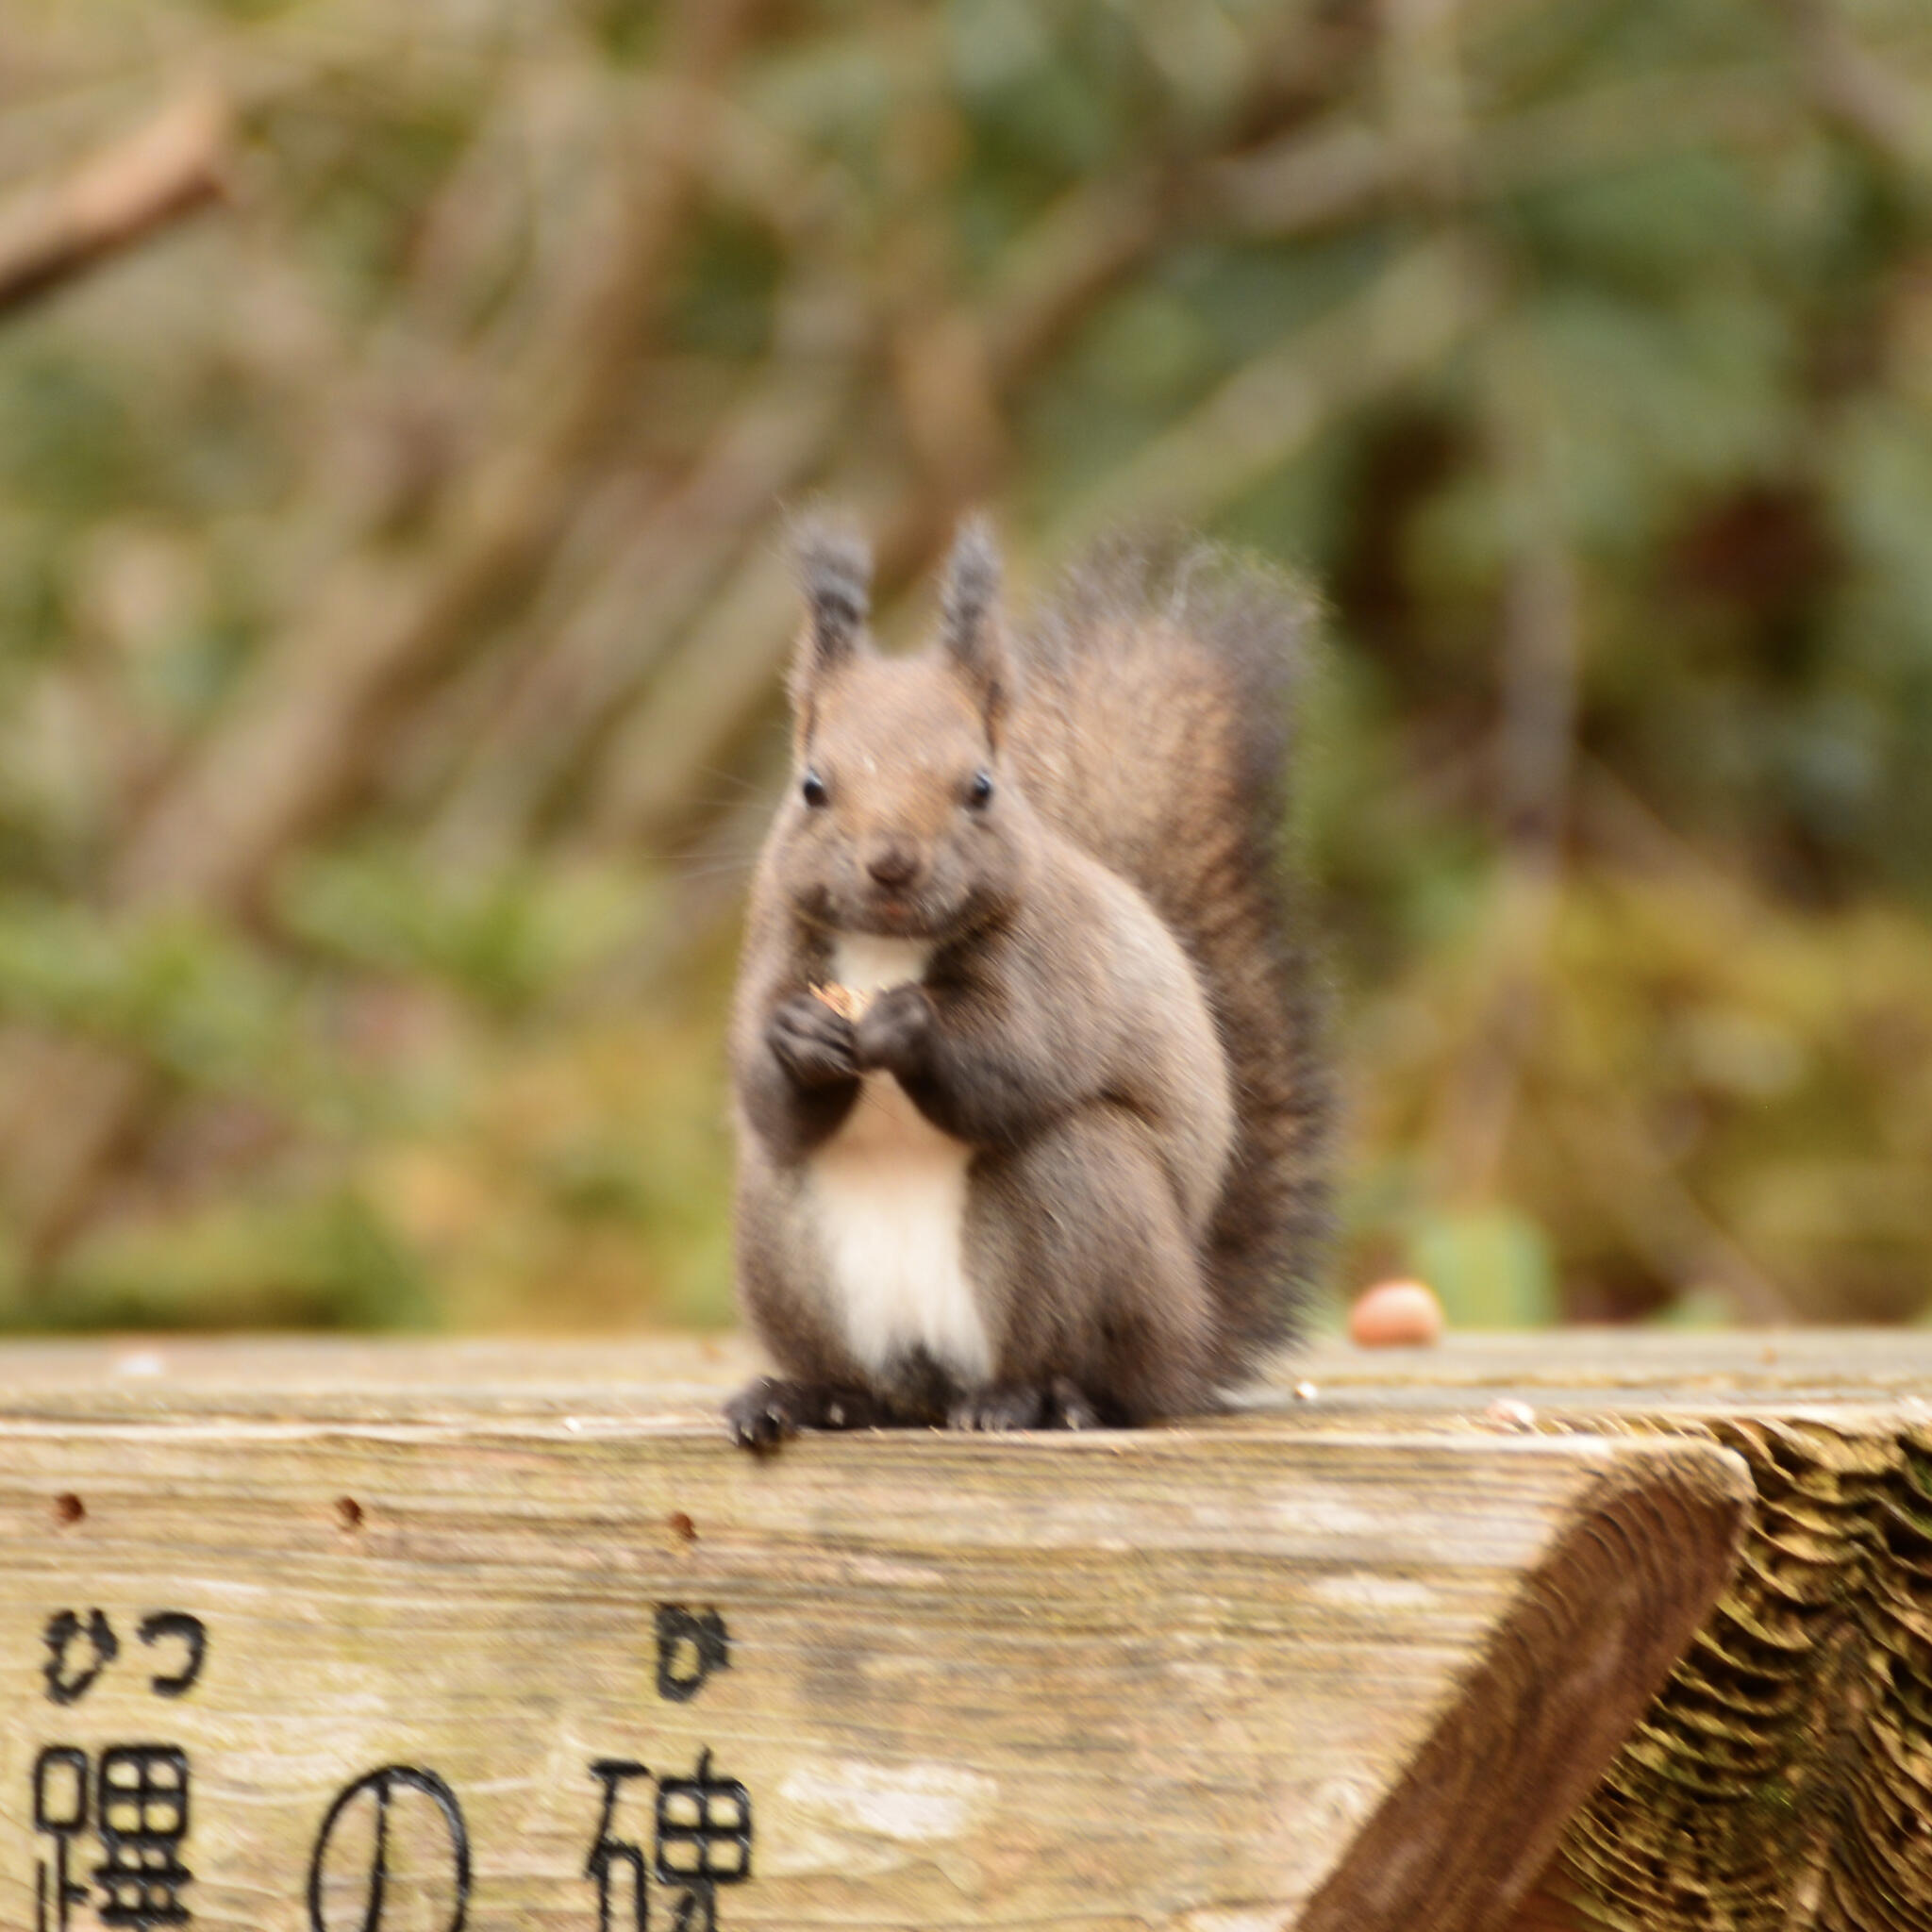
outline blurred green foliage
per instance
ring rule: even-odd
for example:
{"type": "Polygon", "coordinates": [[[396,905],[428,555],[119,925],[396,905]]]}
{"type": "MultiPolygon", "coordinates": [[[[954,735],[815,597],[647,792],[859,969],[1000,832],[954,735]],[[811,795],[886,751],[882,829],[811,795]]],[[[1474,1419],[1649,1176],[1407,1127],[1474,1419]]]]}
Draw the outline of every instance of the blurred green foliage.
{"type": "Polygon", "coordinates": [[[925,575],[965,506],[996,508],[1023,593],[1097,527],[1119,519],[1186,522],[1283,560],[1323,591],[1328,638],[1307,704],[1299,815],[1330,925],[1350,1121],[1340,1282],[1413,1268],[1473,1324],[1596,1317],[1913,1319],[1932,1299],[1932,18],[1910,0],[953,0],[948,6],[729,1],[25,0],[0,74],[0,172],[23,210],[181,97],[225,102],[221,196],[0,318],[0,1324],[617,1325],[728,1319],[728,1163],[720,1034],[744,867],[783,758],[784,507],[820,493],[856,508],[878,535],[888,634],[917,627],[925,575]]]}

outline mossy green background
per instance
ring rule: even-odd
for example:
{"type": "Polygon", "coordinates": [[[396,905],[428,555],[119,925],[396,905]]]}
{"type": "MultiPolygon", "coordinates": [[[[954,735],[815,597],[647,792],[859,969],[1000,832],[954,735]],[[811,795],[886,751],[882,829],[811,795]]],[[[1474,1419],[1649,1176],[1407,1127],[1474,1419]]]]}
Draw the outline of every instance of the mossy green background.
{"type": "Polygon", "coordinates": [[[1097,521],[1174,519],[1264,554],[1320,590],[1324,633],[1306,691],[1297,829],[1320,891],[1348,1115],[1336,1285],[1418,1269],[1471,1324],[1592,1318],[1918,1320],[1932,1299],[1932,16],[1911,0],[955,0],[953,5],[23,0],[0,68],[0,176],[23,198],[197,89],[231,104],[225,197],[0,323],[0,1325],[625,1327],[728,1321],[728,1154],[720,1039],[744,865],[785,757],[783,509],[821,495],[852,506],[880,537],[883,627],[912,636],[956,514],[991,506],[1024,596],[1097,521]],[[524,449],[548,450],[565,513],[541,526],[356,714],[295,814],[232,891],[170,891],[144,869],[150,829],[317,664],[353,669],[374,627],[431,609],[478,545],[474,502],[524,449]],[[545,443],[554,393],[589,367],[600,404],[583,433],[545,443]]]}

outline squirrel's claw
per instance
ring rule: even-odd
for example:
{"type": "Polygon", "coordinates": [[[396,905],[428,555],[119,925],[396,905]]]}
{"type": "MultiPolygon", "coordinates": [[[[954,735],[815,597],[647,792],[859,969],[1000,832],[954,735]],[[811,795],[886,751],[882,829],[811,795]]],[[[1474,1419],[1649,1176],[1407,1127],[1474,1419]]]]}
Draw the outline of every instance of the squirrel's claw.
{"type": "Polygon", "coordinates": [[[947,1415],[947,1426],[954,1431],[996,1433],[1036,1429],[1089,1429],[1101,1426],[1101,1416],[1081,1390],[1067,1377],[1058,1375],[1045,1387],[1024,1384],[991,1384],[963,1395],[953,1404],[947,1415]]]}
{"type": "Polygon", "coordinates": [[[1046,1424],[1046,1393],[1037,1386],[996,1384],[973,1391],[954,1402],[947,1414],[947,1428],[959,1432],[1002,1433],[1038,1428],[1046,1424]]]}
{"type": "Polygon", "coordinates": [[[1084,1391],[1068,1377],[1057,1375],[1050,1386],[1049,1400],[1057,1426],[1070,1430],[1091,1429],[1103,1426],[1103,1418],[1084,1391]]]}

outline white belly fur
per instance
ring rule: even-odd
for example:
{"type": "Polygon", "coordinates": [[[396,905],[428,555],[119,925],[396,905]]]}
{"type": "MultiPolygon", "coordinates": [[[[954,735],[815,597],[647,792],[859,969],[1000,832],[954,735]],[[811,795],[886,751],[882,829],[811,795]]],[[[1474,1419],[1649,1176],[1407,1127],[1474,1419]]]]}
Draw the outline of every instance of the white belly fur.
{"type": "MultiPolygon", "coordinates": [[[[964,1265],[962,1234],[970,1148],[927,1123],[891,1074],[867,1075],[850,1116],[808,1165],[808,1189],[832,1296],[850,1348],[860,1364],[876,1374],[895,1357],[920,1346],[962,1383],[983,1382],[991,1374],[991,1349],[964,1265]]],[[[924,943],[852,935],[839,941],[833,968],[841,984],[876,991],[921,977],[930,950],[924,943]]]]}

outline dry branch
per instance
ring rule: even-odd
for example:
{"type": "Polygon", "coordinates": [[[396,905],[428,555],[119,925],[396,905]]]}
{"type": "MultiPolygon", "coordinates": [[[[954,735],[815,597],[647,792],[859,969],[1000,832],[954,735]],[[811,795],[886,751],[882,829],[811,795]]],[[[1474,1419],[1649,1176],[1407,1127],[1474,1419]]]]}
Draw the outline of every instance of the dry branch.
{"type": "Polygon", "coordinates": [[[1803,78],[1821,110],[1874,153],[1915,181],[1932,171],[1932,105],[1908,79],[1860,42],[1832,0],[1782,0],[1782,9],[1791,28],[1803,78]]]}
{"type": "Polygon", "coordinates": [[[822,350],[783,360],[771,378],[722,424],[686,478],[625,544],[547,648],[531,658],[480,739],[459,786],[440,815],[439,834],[455,850],[508,841],[525,833],[551,791],[580,758],[599,725],[649,676],[669,643],[701,613],[748,543],[755,543],[774,503],[798,489],[821,467],[843,423],[863,341],[862,317],[842,314],[829,329],[822,350]]]}
{"type": "Polygon", "coordinates": [[[1458,242],[1432,240],[1416,244],[1357,294],[1234,373],[1203,403],[1063,514],[1041,547],[1048,556],[1065,555],[1116,521],[1191,522],[1205,520],[1277,468],[1336,417],[1431,365],[1472,330],[1494,304],[1493,277],[1482,258],[1458,242]]]}
{"type": "Polygon", "coordinates": [[[1530,331],[1506,328],[1495,331],[1484,358],[1490,451],[1511,540],[1501,607],[1501,719],[1495,748],[1495,780],[1503,857],[1480,1008],[1445,1084],[1441,1124],[1431,1143],[1441,1150],[1450,1196],[1481,1199],[1492,1192],[1517,1108],[1524,1067],[1532,1057],[1545,992],[1552,931],[1561,905],[1564,831],[1574,755],[1581,656],[1576,571],[1569,529],[1568,479],[1561,460],[1554,394],[1530,331]]]}
{"type": "MultiPolygon", "coordinates": [[[[264,658],[226,718],[135,828],[109,872],[109,898],[124,909],[179,905],[227,911],[248,903],[281,853],[361,784],[383,741],[377,722],[396,702],[466,647],[525,590],[568,528],[588,470],[605,454],[622,419],[611,407],[663,288],[665,265],[701,179],[708,102],[739,46],[754,0],[724,6],[688,1],[673,38],[683,121],[651,130],[626,197],[625,226],[608,250],[603,274],[532,372],[539,420],[458,480],[424,564],[404,562],[379,552],[345,561],[328,591],[264,658]]],[[[30,1188],[16,1177],[10,1205],[31,1252],[45,1258],[84,1217],[92,1189],[152,1090],[148,1075],[109,1074],[112,1058],[94,1046],[72,1047],[72,1100],[58,1157],[41,1160],[30,1188]]]]}
{"type": "Polygon", "coordinates": [[[1439,149],[1398,142],[1351,110],[1203,170],[1202,204],[1239,231],[1277,240],[1354,222],[1424,190],[1433,203],[1475,206],[1536,188],[1706,146],[1774,141],[1782,125],[1765,69],[1752,66],[1656,75],[1612,84],[1474,125],[1459,143],[1455,166],[1445,169],[1439,149]]]}
{"type": "Polygon", "coordinates": [[[232,131],[227,105],[219,95],[201,92],[174,103],[142,126],[92,156],[62,179],[29,188],[0,211],[0,314],[17,310],[219,196],[232,131]]]}

